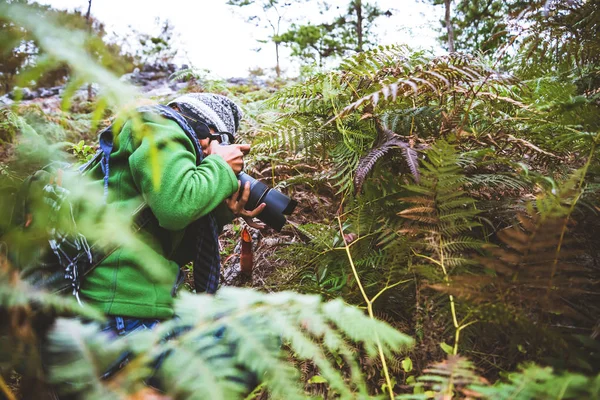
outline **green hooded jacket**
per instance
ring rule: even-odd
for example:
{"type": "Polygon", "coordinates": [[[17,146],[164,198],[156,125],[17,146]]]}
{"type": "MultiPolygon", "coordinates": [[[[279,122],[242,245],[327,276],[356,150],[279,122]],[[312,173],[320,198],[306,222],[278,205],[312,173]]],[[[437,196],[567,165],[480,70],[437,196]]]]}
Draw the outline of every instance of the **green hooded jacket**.
{"type": "MultiPolygon", "coordinates": [[[[160,122],[145,121],[144,135],[134,134],[131,121],[127,121],[115,138],[110,160],[107,207],[108,211],[117,215],[129,215],[145,200],[155,216],[137,235],[141,239],[135,243],[124,243],[85,278],[81,290],[83,301],[99,309],[106,314],[143,318],[165,319],[173,315],[171,290],[175,282],[179,267],[175,260],[190,260],[193,256],[192,240],[184,240],[186,227],[192,222],[214,210],[218,221],[221,226],[233,217],[222,201],[237,191],[238,181],[233,171],[221,156],[209,155],[197,166],[194,145],[175,121],[165,120],[160,122]]],[[[95,165],[90,172],[95,185],[102,185],[104,176],[100,165],[95,165]]]]}

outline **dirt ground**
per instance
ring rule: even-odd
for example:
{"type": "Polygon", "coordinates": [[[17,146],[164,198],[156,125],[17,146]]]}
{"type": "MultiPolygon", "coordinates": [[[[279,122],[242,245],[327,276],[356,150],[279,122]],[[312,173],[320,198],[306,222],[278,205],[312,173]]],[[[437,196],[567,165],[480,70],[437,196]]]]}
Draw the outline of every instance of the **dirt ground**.
{"type": "Polygon", "coordinates": [[[277,285],[269,282],[269,276],[277,269],[284,266],[285,261],[281,260],[277,255],[278,250],[293,243],[308,242],[308,237],[295,227],[309,223],[320,223],[336,214],[337,206],[333,190],[318,194],[312,193],[308,187],[295,187],[290,196],[299,203],[294,212],[287,218],[288,222],[280,232],[268,227],[260,230],[250,227],[248,229],[252,237],[253,266],[251,276],[242,275],[240,265],[241,237],[241,231],[246,224],[241,218],[226,226],[220,238],[220,244],[222,253],[222,269],[221,284],[227,286],[250,287],[269,292],[278,290],[277,285]]]}

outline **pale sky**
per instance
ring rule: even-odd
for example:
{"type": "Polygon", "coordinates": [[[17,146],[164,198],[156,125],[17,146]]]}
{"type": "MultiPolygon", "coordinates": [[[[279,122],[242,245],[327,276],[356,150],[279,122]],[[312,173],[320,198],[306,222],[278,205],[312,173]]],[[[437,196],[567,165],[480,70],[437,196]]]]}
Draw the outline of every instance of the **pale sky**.
{"type": "MultiPolygon", "coordinates": [[[[213,76],[222,78],[247,76],[250,68],[260,67],[266,69],[275,67],[275,46],[271,43],[260,45],[256,40],[267,39],[271,31],[258,28],[244,20],[247,15],[244,9],[228,7],[225,0],[171,0],[167,1],[145,0],[92,0],[92,15],[104,23],[108,31],[123,36],[131,32],[129,26],[140,32],[152,33],[156,31],[155,17],[169,20],[173,25],[183,49],[176,60],[178,64],[186,63],[198,68],[211,70],[213,76]],[[260,46],[262,50],[258,52],[253,50],[260,46]]],[[[442,7],[434,7],[419,0],[373,0],[384,10],[392,10],[392,17],[380,17],[377,21],[378,44],[406,43],[414,47],[437,48],[435,27],[439,26],[439,21],[442,16],[442,7]]],[[[288,10],[285,16],[300,16],[314,24],[320,23],[322,18],[331,19],[318,14],[318,1],[309,1],[298,8],[288,10]]],[[[88,0],[37,0],[43,4],[47,4],[60,9],[87,9],[88,0]]],[[[287,57],[288,51],[283,50],[280,58],[282,69],[290,75],[294,75],[297,68],[297,62],[287,57]]],[[[329,13],[336,13],[335,5],[344,10],[349,0],[328,0],[335,8],[329,13]]],[[[286,30],[282,25],[281,33],[286,30]]]]}

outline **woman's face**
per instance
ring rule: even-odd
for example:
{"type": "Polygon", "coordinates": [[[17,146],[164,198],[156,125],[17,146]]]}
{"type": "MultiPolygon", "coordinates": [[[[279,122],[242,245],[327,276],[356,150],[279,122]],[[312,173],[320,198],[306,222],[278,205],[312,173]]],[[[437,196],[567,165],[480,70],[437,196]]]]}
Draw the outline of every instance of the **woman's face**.
{"type": "Polygon", "coordinates": [[[204,138],[206,139],[199,139],[199,143],[203,152],[203,155],[206,156],[208,155],[208,151],[210,140],[209,138],[204,138]]]}
{"type": "MultiPolygon", "coordinates": [[[[199,139],[198,141],[201,148],[203,152],[204,157],[205,156],[209,155],[208,150],[210,142],[210,141],[209,137],[204,139],[199,139]]],[[[181,113],[181,111],[177,105],[173,105],[172,108],[176,111],[181,113]]],[[[209,130],[211,134],[216,132],[211,128],[209,126],[209,130]]]]}
{"type": "MultiPolygon", "coordinates": [[[[210,142],[210,138],[207,138],[203,139],[199,139],[199,143],[201,148],[203,152],[203,155],[206,156],[209,154],[208,151],[209,146],[210,142]]],[[[215,133],[215,130],[211,128],[209,128],[211,134],[215,133]]]]}

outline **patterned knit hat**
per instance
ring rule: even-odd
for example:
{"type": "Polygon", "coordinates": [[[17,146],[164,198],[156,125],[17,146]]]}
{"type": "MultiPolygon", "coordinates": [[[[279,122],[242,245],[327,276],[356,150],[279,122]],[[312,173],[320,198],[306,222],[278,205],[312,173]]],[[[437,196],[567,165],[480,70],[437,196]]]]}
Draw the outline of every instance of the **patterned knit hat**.
{"type": "Polygon", "coordinates": [[[239,127],[240,121],[243,115],[239,106],[229,99],[221,95],[206,93],[191,93],[178,97],[167,104],[170,106],[177,106],[187,118],[196,118],[201,121],[220,132],[227,132],[234,135],[239,127]]]}

